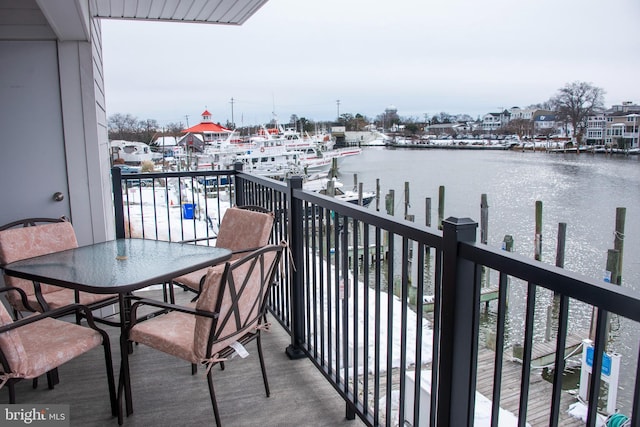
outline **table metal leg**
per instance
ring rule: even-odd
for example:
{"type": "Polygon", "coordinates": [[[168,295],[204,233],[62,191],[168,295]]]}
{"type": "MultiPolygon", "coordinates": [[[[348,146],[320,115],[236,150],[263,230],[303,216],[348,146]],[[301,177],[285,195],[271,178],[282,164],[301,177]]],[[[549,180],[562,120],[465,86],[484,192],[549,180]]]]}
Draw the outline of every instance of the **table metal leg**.
{"type": "Polygon", "coordinates": [[[126,410],[126,417],[133,413],[131,387],[128,357],[130,350],[130,344],[127,335],[127,328],[129,317],[129,304],[128,304],[124,294],[120,294],[119,298],[121,329],[120,343],[121,357],[120,377],[119,386],[119,402],[120,400],[120,390],[123,388],[126,410]]]}

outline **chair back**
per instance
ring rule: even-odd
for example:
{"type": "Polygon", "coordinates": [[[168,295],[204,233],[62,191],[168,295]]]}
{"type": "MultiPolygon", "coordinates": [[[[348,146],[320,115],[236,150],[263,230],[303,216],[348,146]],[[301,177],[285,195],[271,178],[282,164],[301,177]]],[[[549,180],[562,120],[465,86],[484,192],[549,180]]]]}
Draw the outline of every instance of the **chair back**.
{"type": "MultiPolygon", "coordinates": [[[[248,250],[253,250],[268,244],[273,226],[274,218],[273,214],[235,207],[226,210],[220,225],[216,241],[216,246],[229,249],[233,252],[248,250]]],[[[235,254],[231,260],[241,258],[244,254],[235,254]]]]}
{"type": "Polygon", "coordinates": [[[198,358],[205,359],[211,357],[210,351],[214,343],[217,348],[222,348],[248,334],[255,333],[264,318],[270,286],[274,283],[277,267],[281,259],[284,245],[269,245],[255,251],[233,263],[227,262],[224,269],[212,267],[208,271],[202,291],[197,301],[196,309],[218,313],[217,319],[197,315],[194,339],[194,350],[198,358]]]}
{"type": "MultiPolygon", "coordinates": [[[[20,260],[78,247],[76,236],[72,224],[64,220],[32,226],[24,226],[16,228],[0,227],[0,266],[20,260]]],[[[33,295],[35,291],[32,281],[4,275],[5,286],[19,287],[28,295],[33,295]]],[[[15,308],[20,302],[15,292],[9,292],[6,297],[15,308]]],[[[52,285],[41,284],[41,291],[43,295],[61,288],[52,285]]],[[[29,224],[22,222],[15,222],[14,224],[29,224]]]]}

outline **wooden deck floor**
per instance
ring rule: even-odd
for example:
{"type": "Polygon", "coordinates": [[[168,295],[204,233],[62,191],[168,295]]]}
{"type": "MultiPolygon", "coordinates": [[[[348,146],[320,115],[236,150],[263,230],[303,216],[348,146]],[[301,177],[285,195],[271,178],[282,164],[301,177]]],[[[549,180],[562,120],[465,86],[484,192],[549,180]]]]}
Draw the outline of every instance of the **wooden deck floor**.
{"type": "MultiPolygon", "coordinates": [[[[363,426],[360,420],[345,420],[345,403],[333,388],[307,359],[291,360],[285,355],[285,349],[290,342],[288,334],[274,322],[272,331],[263,335],[263,344],[271,393],[270,398],[266,397],[262,381],[255,343],[248,345],[249,358],[244,360],[230,360],[223,371],[214,366],[214,382],[223,426],[363,426]]],[[[215,425],[206,379],[202,367],[193,377],[188,363],[141,345],[136,347],[130,359],[132,376],[134,413],[123,421],[125,427],[215,425]]],[[[98,348],[62,366],[59,371],[60,382],[53,391],[47,389],[45,378],[41,378],[39,387],[33,390],[30,381],[21,381],[16,385],[17,403],[70,404],[71,426],[117,426],[117,418],[111,418],[102,348],[98,348]]],[[[111,336],[116,374],[119,368],[118,329],[106,327],[111,336]]],[[[8,403],[8,390],[0,390],[0,403],[8,403]]]]}

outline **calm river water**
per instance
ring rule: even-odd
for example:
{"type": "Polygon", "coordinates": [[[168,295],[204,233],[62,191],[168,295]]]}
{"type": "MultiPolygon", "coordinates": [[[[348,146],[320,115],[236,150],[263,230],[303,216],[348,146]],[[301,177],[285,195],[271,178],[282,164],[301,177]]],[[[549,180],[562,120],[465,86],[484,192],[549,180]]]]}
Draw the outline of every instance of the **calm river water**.
{"type": "MultiPolygon", "coordinates": [[[[414,214],[418,223],[425,224],[425,198],[431,198],[431,222],[436,225],[439,187],[445,186],[445,216],[469,217],[479,222],[481,194],[487,194],[489,207],[488,244],[500,248],[505,234],[513,235],[515,252],[534,258],[535,202],[543,202],[542,262],[555,264],[558,223],[567,223],[565,268],[598,280],[603,280],[608,249],[613,249],[616,207],[626,207],[626,217],[622,286],[640,290],[640,156],[608,156],[600,154],[553,154],[537,152],[418,149],[395,149],[380,147],[364,148],[362,155],[344,159],[339,171],[341,181],[347,186],[352,185],[354,172],[366,190],[375,190],[376,179],[380,179],[382,201],[379,209],[384,210],[384,196],[391,188],[396,192],[396,215],[404,214],[404,182],[410,182],[410,213],[414,214]]],[[[638,324],[614,317],[610,350],[623,354],[623,371],[619,403],[620,409],[629,408],[638,351],[638,324]]],[[[512,343],[521,341],[524,312],[524,288],[515,286],[510,295],[508,340],[512,343]]],[[[570,321],[574,331],[588,331],[591,314],[591,308],[572,303],[570,321]]],[[[544,312],[552,297],[539,292],[537,318],[546,319],[544,312]]],[[[536,340],[544,335],[544,325],[536,331],[536,340]]],[[[376,209],[374,201],[369,209],[376,209]]]]}

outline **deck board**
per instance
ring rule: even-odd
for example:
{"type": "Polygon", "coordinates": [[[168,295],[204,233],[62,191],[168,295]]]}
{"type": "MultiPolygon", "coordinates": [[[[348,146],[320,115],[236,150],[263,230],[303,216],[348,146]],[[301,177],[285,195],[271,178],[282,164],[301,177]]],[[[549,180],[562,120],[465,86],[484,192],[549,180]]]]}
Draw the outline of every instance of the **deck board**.
{"type": "MultiPolygon", "coordinates": [[[[289,335],[275,321],[270,333],[263,333],[263,345],[271,393],[269,399],[265,396],[255,343],[246,346],[251,355],[245,360],[230,360],[223,371],[214,366],[214,383],[223,426],[331,426],[346,425],[355,427],[365,425],[358,419],[351,421],[345,419],[345,402],[308,359],[290,360],[284,352],[290,341],[289,335]]],[[[140,345],[135,347],[130,359],[131,366],[134,413],[123,421],[125,427],[215,425],[205,374],[202,368],[192,377],[189,363],[140,345]]],[[[17,403],[70,404],[71,426],[117,426],[117,419],[111,417],[109,403],[103,353],[101,346],[60,367],[60,383],[52,390],[47,390],[45,377],[41,377],[39,387],[34,390],[29,380],[16,383],[17,403]]],[[[106,327],[110,335],[116,374],[119,368],[118,329],[106,327]]],[[[8,390],[0,390],[0,403],[9,403],[8,390]]]]}

